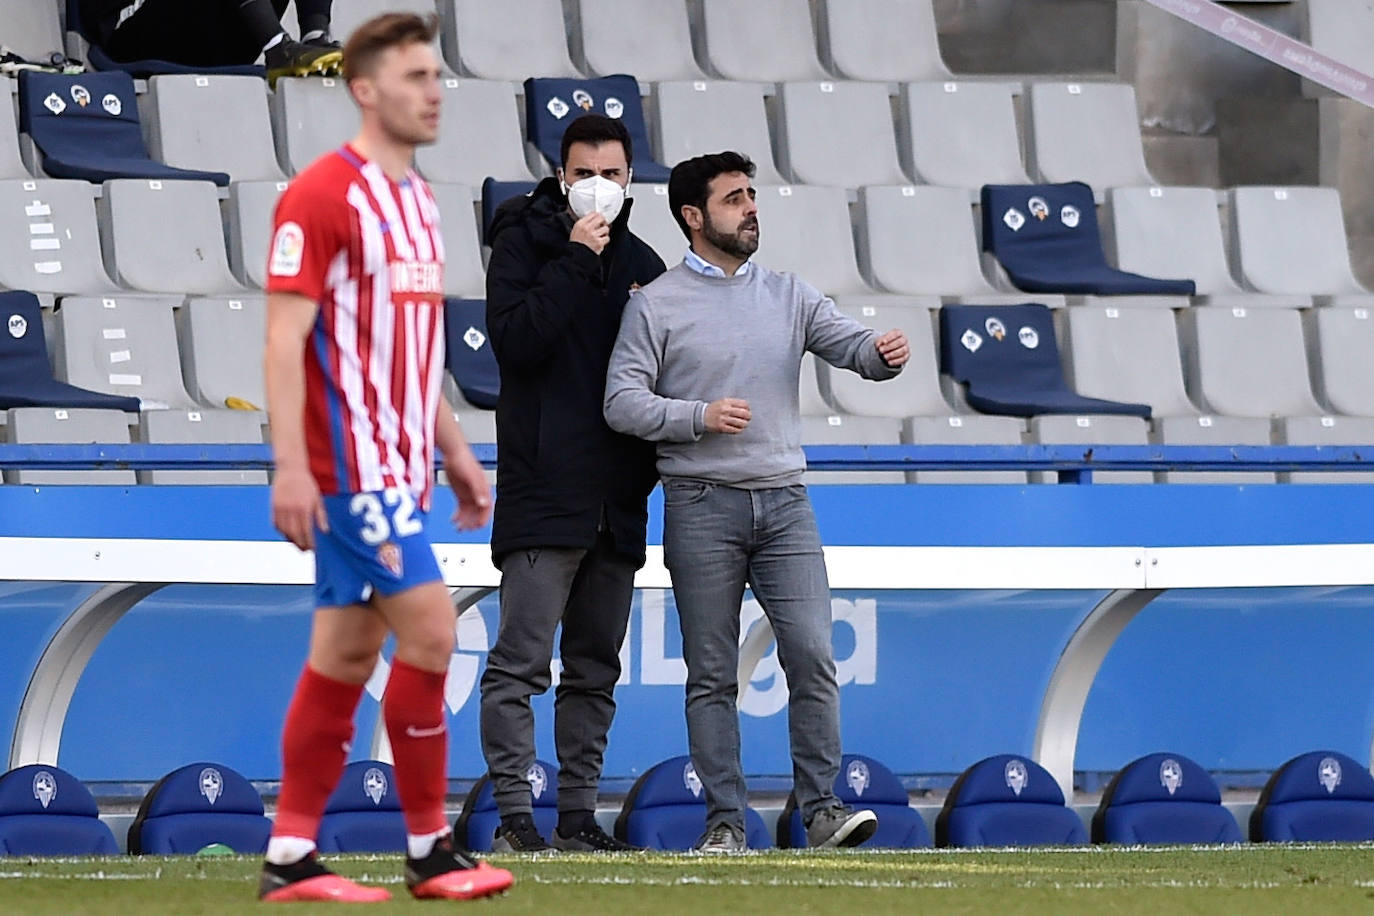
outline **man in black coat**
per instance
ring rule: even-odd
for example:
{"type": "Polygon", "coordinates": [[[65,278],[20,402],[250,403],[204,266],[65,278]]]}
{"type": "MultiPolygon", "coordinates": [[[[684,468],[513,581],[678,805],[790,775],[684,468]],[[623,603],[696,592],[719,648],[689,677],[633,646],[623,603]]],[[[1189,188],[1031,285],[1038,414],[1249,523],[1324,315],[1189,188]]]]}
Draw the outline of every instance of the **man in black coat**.
{"type": "Polygon", "coordinates": [[[662,260],[628,229],[631,139],[621,122],[594,114],[574,120],[563,135],[560,176],[543,180],[531,195],[507,201],[496,212],[488,236],[493,249],[487,273],[487,324],[502,379],[497,415],[498,470],[492,545],[494,563],[502,570],[500,626],[481,681],[481,739],[501,820],[492,845],[496,851],[528,852],[549,848],[533,823],[529,770],[536,758],[530,696],[548,690],[554,633],[560,621],[562,673],[555,700],[555,741],[559,764],[559,820],[552,842],[559,849],[586,851],[630,848],[601,831],[593,817],[631,602],[634,572],[645,562],[647,497],[657,480],[653,444],[613,432],[603,420],[602,405],[608,363],[629,291],[650,282],[665,270],[662,260]]]}

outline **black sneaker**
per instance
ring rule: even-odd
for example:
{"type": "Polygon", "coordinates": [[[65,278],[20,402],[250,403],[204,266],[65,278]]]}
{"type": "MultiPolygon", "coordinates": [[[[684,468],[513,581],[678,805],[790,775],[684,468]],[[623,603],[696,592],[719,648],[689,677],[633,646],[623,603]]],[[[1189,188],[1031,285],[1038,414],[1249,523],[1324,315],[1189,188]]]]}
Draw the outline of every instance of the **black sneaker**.
{"type": "Polygon", "coordinates": [[[301,43],[287,37],[264,53],[269,84],[274,87],[278,78],[315,75],[334,76],[340,72],[342,61],[342,50],[336,46],[324,46],[301,43]]]}
{"type": "Polygon", "coordinates": [[[521,815],[510,819],[509,824],[505,821],[496,829],[491,850],[497,853],[538,853],[551,851],[555,848],[547,843],[539,832],[531,815],[521,815]]]}
{"type": "Polygon", "coordinates": [[[264,862],[260,880],[258,896],[264,902],[330,901],[337,902],[378,902],[390,899],[390,894],[385,888],[367,887],[340,876],[321,865],[313,852],[297,862],[286,866],[264,862]]]}
{"type": "Polygon", "coordinates": [[[412,895],[418,899],[474,899],[501,893],[508,889],[514,881],[510,872],[473,859],[456,849],[451,834],[438,839],[430,853],[422,859],[406,858],[404,873],[405,882],[412,895]]]}
{"type": "Polygon", "coordinates": [[[555,829],[552,840],[554,848],[561,851],[574,852],[639,852],[641,849],[605,833],[593,818],[589,820],[582,828],[570,836],[565,837],[559,830],[555,829]]]}

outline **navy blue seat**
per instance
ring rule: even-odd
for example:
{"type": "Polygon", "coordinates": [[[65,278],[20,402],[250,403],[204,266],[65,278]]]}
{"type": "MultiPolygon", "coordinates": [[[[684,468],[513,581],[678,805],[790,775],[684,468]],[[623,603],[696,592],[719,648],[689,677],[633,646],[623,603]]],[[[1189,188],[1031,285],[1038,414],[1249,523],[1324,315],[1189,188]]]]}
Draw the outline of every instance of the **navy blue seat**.
{"type": "Polygon", "coordinates": [[[482,186],[482,228],[483,244],[490,245],[489,231],[497,209],[502,203],[514,197],[529,195],[535,188],[538,183],[526,181],[498,181],[492,178],[486,178],[482,186]]]}
{"type": "Polygon", "coordinates": [[[1066,806],[1063,794],[1053,777],[1042,767],[1029,759],[1012,755],[996,755],[978,762],[962,773],[950,790],[936,823],[936,845],[943,847],[1070,845],[1085,843],[1088,835],[1079,816],[1066,806]]]}
{"type": "Polygon", "coordinates": [[[266,77],[265,68],[259,65],[189,66],[168,61],[153,59],[130,61],[115,61],[97,44],[94,32],[86,30],[81,16],[79,0],[66,0],[66,27],[68,31],[77,32],[88,42],[87,62],[93,69],[102,71],[119,70],[126,72],[137,78],[147,78],[154,75],[173,74],[243,75],[266,77]]]}
{"type": "Polygon", "coordinates": [[[1368,769],[1346,755],[1333,751],[1314,751],[1297,756],[1284,764],[1273,774],[1263,790],[1250,819],[1250,839],[1256,841],[1303,842],[1326,841],[1356,842],[1374,840],[1374,779],[1368,769]]]}
{"type": "Polygon", "coordinates": [[[32,293],[22,291],[0,292],[0,319],[6,323],[7,332],[0,335],[0,410],[25,407],[101,408],[137,412],[140,408],[140,399],[93,392],[55,380],[48,359],[40,303],[32,293]]]}
{"type": "MultiPolygon", "coordinates": [[[[690,757],[685,755],[665,760],[645,771],[636,781],[627,795],[614,826],[615,837],[636,846],[653,850],[685,851],[692,849],[706,831],[706,807],[704,791],[690,757]]],[[[770,849],[773,844],[760,815],[753,808],[746,808],[745,826],[747,846],[752,849],[770,849]]]]}
{"type": "Polygon", "coordinates": [[[1221,803],[1220,791],[1206,770],[1185,756],[1169,753],[1155,753],[1136,759],[1116,774],[1108,785],[1092,821],[1093,842],[1131,844],[1241,843],[1243,837],[1234,817],[1221,803]]]}
{"type": "Polygon", "coordinates": [[[374,759],[351,762],[345,769],[339,783],[327,804],[319,827],[317,843],[320,853],[394,852],[406,849],[406,829],[391,765],[374,759]]]}
{"type": "Polygon", "coordinates": [[[946,305],[940,309],[940,370],[966,386],[968,403],[981,412],[1025,417],[1046,414],[1117,414],[1150,418],[1151,406],[1084,397],[1071,390],[1064,378],[1050,309],[1040,304],[1002,306],[946,305]]]}
{"type": "Polygon", "coordinates": [[[500,391],[499,369],[489,339],[485,319],[486,300],[449,298],[445,300],[446,364],[465,399],[474,406],[485,409],[495,409],[500,391]]]}
{"type": "Polygon", "coordinates": [[[97,805],[89,790],[73,776],[55,766],[29,765],[11,770],[0,777],[0,856],[41,856],[116,855],[119,850],[113,834],[100,819],[97,805]]]}
{"type": "MultiPolygon", "coordinates": [[[[500,820],[489,776],[484,776],[473,785],[464,802],[462,811],[454,826],[455,841],[470,850],[479,852],[490,851],[500,820]]],[[[551,838],[557,823],[557,799],[558,789],[556,767],[537,759],[526,773],[531,787],[532,815],[537,828],[546,841],[551,838]]]]}
{"type": "Polygon", "coordinates": [[[19,91],[21,130],[29,135],[43,156],[42,168],[50,176],[99,182],[121,178],[209,180],[221,186],[228,186],[230,178],[226,173],[173,168],[150,158],[141,132],[133,79],[128,73],[114,72],[69,75],[23,71],[19,77],[19,91]]]}
{"type": "Polygon", "coordinates": [[[1092,188],[1080,181],[1061,184],[1035,185],[984,185],[981,192],[984,249],[996,257],[1016,287],[1030,292],[1106,295],[1194,295],[1195,281],[1183,279],[1156,279],[1118,270],[1107,263],[1100,236],[1092,188]]]}
{"type": "Polygon", "coordinates": [[[524,82],[528,138],[554,167],[561,166],[561,141],[568,124],[584,114],[602,114],[622,121],[631,138],[633,178],[636,183],[662,183],[668,180],[670,169],[653,160],[643,112],[639,84],[633,76],[620,74],[595,79],[531,78],[524,82]]]}
{"type": "MultiPolygon", "coordinates": [[[[884,765],[872,758],[861,755],[845,754],[832,791],[843,804],[874,811],[879,821],[875,834],[860,845],[872,848],[907,848],[930,847],[931,840],[923,818],[910,806],[906,790],[896,776],[884,765]]],[[[789,794],[777,821],[776,842],[780,848],[805,848],[808,844],[805,827],[794,794],[789,794]]]]}
{"type": "Polygon", "coordinates": [[[161,855],[192,854],[209,845],[222,844],[239,853],[252,854],[265,852],[271,828],[270,821],[265,817],[262,799],[247,779],[229,767],[211,762],[199,762],[180,767],[158,780],[144,798],[128,833],[128,851],[132,854],[152,854],[161,855]]]}

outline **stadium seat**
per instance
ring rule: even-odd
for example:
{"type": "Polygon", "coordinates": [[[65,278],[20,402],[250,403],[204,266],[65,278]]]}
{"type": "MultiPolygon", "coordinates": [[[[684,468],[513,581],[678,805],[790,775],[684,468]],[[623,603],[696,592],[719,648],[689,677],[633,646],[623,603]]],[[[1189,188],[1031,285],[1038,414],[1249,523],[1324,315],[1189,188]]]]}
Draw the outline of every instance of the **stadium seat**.
{"type": "Polygon", "coordinates": [[[179,359],[173,308],[180,300],[158,299],[67,297],[56,311],[54,359],[57,376],[72,384],[95,391],[141,398],[143,409],[171,408],[198,409],[185,390],[179,359]]]}
{"type": "Polygon", "coordinates": [[[699,0],[701,15],[696,25],[698,45],[703,47],[714,76],[728,80],[768,82],[829,79],[817,57],[817,42],[809,0],[752,0],[744,4],[733,0],[699,0]]]}
{"type": "Polygon", "coordinates": [[[507,200],[517,196],[528,196],[538,184],[532,181],[524,181],[502,182],[487,178],[482,184],[481,197],[481,225],[483,245],[489,246],[491,242],[489,235],[492,221],[499,206],[507,200]]]}
{"type": "Polygon", "coordinates": [[[984,250],[992,253],[1018,289],[1036,292],[1111,295],[1194,295],[1196,288],[1192,279],[1156,279],[1118,270],[1107,263],[1098,229],[1096,209],[1091,188],[1079,181],[1055,185],[984,185],[981,194],[984,250]]]}
{"type": "Polygon", "coordinates": [[[1074,390],[1088,397],[1151,405],[1152,417],[1173,416],[1196,416],[1199,412],[1189,399],[1185,385],[1176,322],[1173,312],[1167,308],[1123,307],[1093,303],[1067,309],[1063,326],[1066,379],[1074,390]]]}
{"type": "Polygon", "coordinates": [[[214,844],[224,845],[241,854],[259,854],[265,852],[272,824],[264,814],[263,800],[247,779],[229,767],[214,762],[199,762],[180,767],[159,779],[143,799],[128,832],[127,843],[129,853],[135,855],[188,855],[214,844]]]}
{"type": "MultiPolygon", "coordinates": [[[[128,423],[124,413],[118,409],[23,407],[9,409],[5,429],[6,440],[12,444],[88,444],[95,443],[128,444],[130,440],[128,423]]],[[[5,483],[28,485],[102,484],[112,486],[131,486],[137,483],[133,470],[35,470],[21,469],[5,471],[5,483]]]]}
{"type": "Polygon", "coordinates": [[[360,114],[341,79],[312,77],[279,79],[269,101],[278,160],[290,175],[297,173],[323,155],[334,151],[354,137],[360,124],[360,114]]]}
{"type": "MultiPolygon", "coordinates": [[[[929,833],[919,813],[910,806],[906,790],[896,776],[884,765],[873,758],[854,754],[844,754],[834,785],[835,796],[845,804],[874,811],[878,819],[878,826],[874,835],[860,845],[865,848],[918,848],[931,846],[929,833]]],[[[789,794],[777,821],[776,841],[778,848],[804,848],[808,845],[805,828],[793,794],[789,794]]]]}
{"type": "MultiPolygon", "coordinates": [[[[1321,416],[1284,418],[1275,422],[1277,439],[1287,445],[1326,446],[1361,446],[1367,448],[1374,446],[1374,418],[1321,416]]],[[[1353,471],[1349,472],[1292,472],[1280,474],[1280,481],[1299,484],[1316,483],[1374,483],[1374,473],[1353,471]]]]}
{"type": "Polygon", "coordinates": [[[1374,352],[1374,324],[1369,307],[1326,307],[1307,311],[1303,316],[1307,330],[1308,350],[1316,392],[1335,412],[1343,415],[1369,417],[1374,416],[1374,363],[1368,356],[1374,352]]]}
{"type": "Polygon", "coordinates": [[[330,8],[330,32],[341,42],[346,40],[358,26],[377,15],[394,12],[411,13],[427,16],[436,14],[435,0],[332,0],[330,8]]]}
{"type": "Polygon", "coordinates": [[[495,411],[474,409],[470,407],[465,407],[459,402],[455,416],[458,420],[464,432],[466,439],[471,443],[479,443],[492,444],[496,443],[495,411]]]}
{"type": "Polygon", "coordinates": [[[578,28],[570,34],[574,35],[576,63],[588,74],[596,77],[629,72],[647,83],[669,80],[703,80],[705,76],[693,55],[690,25],[687,7],[681,0],[579,0],[574,6],[578,16],[578,28]]]}
{"type": "Polygon", "coordinates": [[[561,165],[561,141],[568,124],[584,113],[596,113],[621,120],[629,134],[632,143],[634,180],[641,183],[667,182],[669,168],[654,161],[646,127],[639,85],[632,75],[616,75],[597,79],[561,79],[531,78],[524,82],[527,136],[553,168],[561,165]]]}
{"type": "MultiPolygon", "coordinates": [[[[141,442],[163,444],[263,444],[262,424],[263,415],[255,411],[241,411],[224,409],[202,410],[168,410],[148,410],[141,414],[139,436],[141,442]]],[[[139,483],[161,485],[268,485],[268,476],[266,470],[183,470],[162,469],[138,471],[139,483]]]]}
{"type": "Polygon", "coordinates": [[[762,85],[754,83],[697,80],[660,82],[655,89],[657,108],[656,124],[659,154],[664,162],[676,163],[695,156],[732,149],[747,154],[756,166],[755,185],[780,185],[784,182],[774,162],[762,85]]]}
{"type": "Polygon", "coordinates": [[[109,293],[117,288],[103,268],[93,187],[86,181],[45,179],[0,180],[0,212],[7,215],[0,222],[0,286],[42,293],[109,293]]]}
{"type": "MultiPolygon", "coordinates": [[[[690,757],[685,755],[667,759],[647,769],[635,782],[626,796],[622,809],[615,822],[614,835],[623,841],[650,850],[684,851],[692,849],[706,829],[706,805],[704,791],[690,757]]],[[[745,810],[746,844],[751,849],[771,849],[772,841],[760,815],[750,807],[745,810]]]]}
{"type": "Polygon", "coordinates": [[[940,311],[940,369],[966,386],[966,397],[974,408],[986,413],[1028,417],[1040,414],[1118,414],[1148,418],[1152,415],[1150,405],[1087,398],[1071,390],[1064,378],[1050,309],[1038,304],[1004,306],[978,306],[946,305],[940,311]]]}
{"type": "MultiPolygon", "coordinates": [[[[866,417],[833,414],[825,416],[801,416],[801,440],[803,445],[901,445],[901,425],[898,420],[881,417],[866,417]]],[[[836,484],[876,484],[905,483],[904,471],[863,470],[859,471],[809,471],[804,473],[802,482],[808,486],[836,484]]]]}
{"type": "MultiPolygon", "coordinates": [[[[1021,445],[1023,440],[1023,421],[1015,417],[1001,416],[965,416],[949,415],[942,417],[910,417],[903,422],[902,443],[922,445],[1021,445]]],[[[907,478],[909,483],[932,484],[1025,484],[1029,481],[1025,471],[977,471],[973,470],[939,471],[908,471],[907,478]]]]}
{"type": "Polygon", "coordinates": [[[1250,840],[1257,842],[1367,842],[1374,839],[1374,779],[1367,768],[1348,756],[1335,751],[1315,751],[1302,754],[1286,762],[1269,778],[1251,815],[1250,840]]]}
{"type": "Polygon", "coordinates": [[[932,314],[923,307],[841,306],[841,312],[882,334],[893,328],[900,328],[907,336],[912,357],[896,377],[881,381],[871,381],[847,369],[836,368],[817,358],[819,385],[824,398],[842,413],[872,417],[901,418],[918,415],[945,416],[952,410],[941,392],[932,314]]]}
{"type": "Polygon", "coordinates": [[[149,124],[149,147],[152,157],[171,166],[227,173],[233,182],[278,180],[284,177],[276,159],[265,83],[261,78],[244,76],[160,75],[151,78],[144,101],[149,124]]]}
{"type": "Polygon", "coordinates": [[[1049,183],[1080,181],[1099,189],[1121,186],[1156,185],[1145,163],[1134,87],[1125,83],[1076,83],[1042,82],[1031,85],[1029,95],[1028,155],[1038,180],[1049,183]]]}
{"type": "Polygon", "coordinates": [[[515,88],[510,82],[447,78],[442,81],[442,111],[437,142],[418,147],[415,156],[416,169],[431,183],[461,184],[477,188],[488,176],[503,181],[530,181],[533,177],[526,162],[515,88]]]}
{"type": "Polygon", "coordinates": [[[48,62],[53,54],[66,51],[59,16],[58,5],[51,0],[0,0],[0,23],[4,23],[2,43],[7,50],[14,52],[30,62],[48,62]]]}
{"type": "Polygon", "coordinates": [[[259,65],[190,66],[159,59],[148,59],[129,61],[115,61],[95,41],[96,36],[93,28],[87,28],[81,17],[81,0],[65,0],[66,18],[66,28],[69,33],[77,33],[87,45],[87,62],[97,71],[123,71],[136,78],[144,79],[161,74],[179,74],[228,75],[265,77],[265,69],[259,65]]]}
{"type": "Polygon", "coordinates": [[[374,760],[359,760],[347,765],[337,787],[328,801],[318,832],[318,848],[321,853],[402,852],[406,847],[406,827],[395,785],[394,770],[390,764],[374,760]]]}
{"type": "Polygon", "coordinates": [[[778,90],[778,141],[779,163],[792,180],[806,184],[855,188],[865,185],[905,184],[908,180],[898,163],[895,129],[887,87],[883,84],[846,81],[784,82],[778,90]],[[843,144],[835,143],[838,135],[847,139],[843,144]]]}
{"type": "Polygon", "coordinates": [[[230,268],[234,278],[251,288],[262,289],[266,287],[268,255],[274,213],[277,201],[288,185],[286,181],[261,181],[257,182],[236,182],[231,186],[224,221],[228,235],[230,268]]]}
{"type": "Polygon", "coordinates": [[[909,172],[927,184],[976,190],[984,184],[1028,184],[1030,180],[1023,163],[1016,119],[1015,87],[1002,82],[926,82],[906,84],[902,88],[902,147],[909,172]]]}
{"type": "Polygon", "coordinates": [[[7,333],[0,335],[0,410],[28,407],[100,408],[136,412],[139,408],[138,398],[120,397],[82,389],[55,380],[49,361],[41,307],[36,295],[25,291],[0,292],[0,316],[6,323],[7,333]]]}
{"type": "Polygon", "coordinates": [[[1374,304],[1374,296],[1356,280],[1351,268],[1339,190],[1328,187],[1239,187],[1229,191],[1232,242],[1240,276],[1246,287],[1259,292],[1282,295],[1311,295],[1321,297],[1324,304],[1368,306],[1374,304]]]}
{"type": "Polygon", "coordinates": [[[627,191],[634,202],[630,211],[629,224],[631,231],[654,250],[669,269],[681,262],[689,244],[670,209],[666,184],[632,184],[627,191]]]}
{"type": "Polygon", "coordinates": [[[446,364],[466,401],[474,407],[491,410],[496,409],[500,388],[499,369],[489,341],[485,318],[486,304],[485,299],[469,299],[447,298],[445,302],[445,326],[447,346],[446,364]]]}
{"type": "Polygon", "coordinates": [[[21,158],[19,150],[17,120],[14,105],[14,96],[8,92],[0,93],[0,179],[23,178],[31,177],[21,158]]]}
{"type": "Polygon", "coordinates": [[[1067,807],[1060,787],[1046,770],[1034,761],[1013,755],[996,755],[975,763],[961,774],[949,792],[936,822],[935,845],[942,847],[1073,845],[1085,843],[1088,837],[1083,824],[1076,813],[1067,807]]]}
{"type": "Polygon", "coordinates": [[[1236,417],[1318,416],[1324,413],[1312,394],[1300,314],[1292,309],[1198,307],[1181,312],[1179,320],[1186,377],[1192,399],[1205,411],[1236,417]]]}
{"type": "Polygon", "coordinates": [[[439,7],[442,23],[441,37],[445,56],[465,73],[484,79],[508,80],[518,82],[530,77],[578,77],[569,55],[561,0],[504,0],[496,4],[488,0],[440,0],[439,7]]]}
{"type": "Polygon", "coordinates": [[[485,297],[485,271],[483,266],[472,189],[465,185],[431,184],[430,188],[440,211],[445,258],[443,291],[446,296],[485,297]]]}
{"type": "MultiPolygon", "coordinates": [[[[484,775],[474,783],[464,801],[462,811],[454,826],[455,842],[474,852],[490,852],[500,820],[489,776],[484,775]]],[[[536,759],[527,772],[527,778],[530,783],[534,822],[543,837],[550,838],[556,826],[558,785],[556,766],[536,759]]]]}
{"type": "Polygon", "coordinates": [[[20,126],[42,155],[41,167],[47,176],[100,182],[122,178],[177,179],[210,181],[221,186],[229,184],[229,176],[222,172],[178,169],[151,159],[141,131],[133,80],[127,73],[88,73],[74,76],[25,71],[19,74],[20,126]]]}
{"type": "Polygon", "coordinates": [[[123,288],[152,293],[206,295],[244,291],[230,272],[222,218],[215,187],[208,182],[120,179],[106,182],[97,207],[97,216],[108,250],[107,266],[123,288]],[[149,227],[166,227],[164,232],[148,232],[149,227]]]}
{"type": "MultiPolygon", "coordinates": [[[[1030,423],[1030,441],[1043,445],[1147,445],[1149,441],[1149,425],[1144,419],[1129,416],[1093,415],[1049,415],[1031,418],[1030,423]]],[[[1092,476],[1093,483],[1148,484],[1154,481],[1150,471],[1095,471],[1092,476]]],[[[1033,482],[1057,482],[1058,476],[1053,472],[1032,472],[1033,482]]]]}
{"type": "Polygon", "coordinates": [[[97,805],[89,790],[73,776],[55,766],[36,764],[13,769],[0,776],[0,856],[60,856],[113,855],[118,854],[118,846],[109,828],[100,820],[97,805]]]}
{"type": "MultiPolygon", "coordinates": [[[[1241,445],[1266,446],[1271,444],[1270,421],[1265,419],[1210,416],[1191,417],[1164,417],[1155,419],[1154,440],[1165,445],[1196,445],[1229,446],[1241,445]]],[[[1238,472],[1224,471],[1164,471],[1159,473],[1159,481],[1169,483],[1212,484],[1234,485],[1272,483],[1276,482],[1275,473],[1259,471],[1238,472]]]]}
{"type": "Polygon", "coordinates": [[[828,69],[844,79],[889,82],[945,79],[951,74],[940,55],[934,8],[931,0],[871,0],[858,8],[846,0],[820,0],[818,16],[820,55],[828,69]]]}
{"type": "Polygon", "coordinates": [[[812,417],[827,417],[837,413],[836,409],[825,400],[820,390],[818,377],[819,371],[818,365],[820,361],[810,352],[803,353],[799,374],[799,404],[800,414],[803,418],[812,417]]]}
{"type": "Polygon", "coordinates": [[[1137,759],[1118,772],[1107,786],[1092,821],[1092,842],[1133,845],[1160,844],[1229,844],[1243,842],[1243,837],[1233,815],[1222,804],[1219,790],[1207,771],[1189,758],[1177,754],[1155,753],[1137,759]]]}
{"type": "Polygon", "coordinates": [[[182,358],[183,374],[190,394],[199,403],[217,408],[232,407],[238,409],[265,410],[266,404],[262,369],[266,306],[263,296],[246,296],[237,298],[193,298],[175,311],[177,340],[182,358]]]}

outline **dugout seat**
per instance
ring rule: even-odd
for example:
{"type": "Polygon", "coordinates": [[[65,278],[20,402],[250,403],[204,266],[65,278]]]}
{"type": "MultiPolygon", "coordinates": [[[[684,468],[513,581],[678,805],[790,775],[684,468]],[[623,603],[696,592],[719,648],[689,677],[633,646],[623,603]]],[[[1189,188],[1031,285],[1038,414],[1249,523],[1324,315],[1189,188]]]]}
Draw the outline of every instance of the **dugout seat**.
{"type": "Polygon", "coordinates": [[[1374,305],[1374,295],[1355,278],[1350,260],[1347,237],[1339,189],[1331,187],[1240,187],[1231,189],[1229,213],[1233,257],[1245,287],[1259,292],[1277,295],[1308,295],[1320,297],[1320,304],[1366,306],[1374,305]]]}
{"type": "Polygon", "coordinates": [[[630,73],[647,82],[671,80],[705,80],[705,75],[694,59],[687,5],[679,0],[577,0],[577,27],[569,32],[574,39],[574,60],[586,72],[595,76],[630,73]]]}
{"type": "Polygon", "coordinates": [[[46,179],[0,180],[0,212],[7,215],[0,222],[0,286],[38,293],[69,294],[108,294],[118,289],[103,267],[93,186],[86,181],[46,179]]]}
{"type": "Polygon", "coordinates": [[[97,805],[89,790],[73,776],[56,766],[37,764],[16,768],[0,776],[0,856],[45,856],[114,855],[118,853],[118,846],[109,828],[100,820],[97,805]]]}
{"type": "Polygon", "coordinates": [[[111,409],[135,412],[139,410],[139,399],[95,392],[56,380],[49,361],[41,306],[36,296],[26,291],[0,292],[0,316],[6,323],[7,333],[0,335],[0,410],[30,407],[81,407],[111,409]]]}
{"type": "Polygon", "coordinates": [[[215,187],[206,182],[124,179],[107,181],[97,205],[97,218],[107,243],[107,267],[124,288],[151,293],[206,295],[247,291],[231,274],[221,212],[215,187]]]}
{"type": "Polygon", "coordinates": [[[109,394],[139,397],[144,409],[172,407],[194,410],[198,407],[186,391],[178,352],[176,326],[173,311],[179,300],[168,298],[102,298],[67,297],[56,312],[54,358],[56,375],[71,384],[109,394]]]}
{"type": "MultiPolygon", "coordinates": [[[[465,799],[462,810],[454,825],[455,843],[475,852],[490,852],[500,821],[489,775],[483,775],[472,787],[465,799]]],[[[557,823],[557,798],[558,794],[557,767],[536,759],[526,773],[531,788],[532,814],[536,826],[546,840],[551,838],[557,823]]]]}
{"type": "Polygon", "coordinates": [[[1062,791],[1049,772],[1033,761],[1013,755],[995,755],[978,762],[963,772],[950,790],[936,822],[935,844],[941,847],[1072,845],[1085,843],[1088,837],[1082,821],[1074,811],[1066,806],[1062,791]]]}
{"type": "MultiPolygon", "coordinates": [[[[613,829],[616,837],[635,846],[653,850],[686,851],[692,849],[706,831],[706,808],[704,790],[689,756],[683,755],[665,760],[646,770],[636,781],[627,795],[613,829]]],[[[751,849],[766,849],[773,845],[760,815],[751,808],[746,808],[746,844],[751,849]]]]}
{"type": "Polygon", "coordinates": [[[284,78],[279,79],[269,99],[269,106],[278,161],[289,174],[295,174],[308,166],[321,156],[335,151],[355,135],[360,123],[360,115],[341,79],[316,77],[304,78],[284,78]]]}
{"type": "Polygon", "coordinates": [[[1190,396],[1205,410],[1236,417],[1318,416],[1324,413],[1312,393],[1301,315],[1294,309],[1207,306],[1181,311],[1179,325],[1190,396]]]}
{"type": "Polygon", "coordinates": [[[643,109],[639,83],[632,75],[620,74],[596,79],[531,78],[524,81],[527,137],[554,169],[561,165],[561,142],[568,125],[584,114],[593,113],[621,120],[631,139],[633,179],[641,183],[667,182],[670,169],[653,160],[643,109]]]}
{"type": "Polygon", "coordinates": [[[1205,769],[1187,757],[1170,753],[1155,753],[1137,759],[1118,772],[1108,784],[1092,822],[1092,842],[1134,845],[1150,844],[1241,843],[1243,838],[1233,815],[1222,805],[1219,789],[1205,769]]]}
{"type": "Polygon", "coordinates": [[[445,300],[446,364],[465,400],[474,407],[485,409],[495,409],[499,397],[500,387],[499,369],[489,339],[486,323],[486,303],[484,299],[462,299],[450,298],[445,300]]]}
{"type": "Polygon", "coordinates": [[[265,816],[262,799],[247,779],[227,766],[210,762],[198,762],[178,768],[157,781],[144,798],[128,832],[128,852],[134,855],[150,854],[155,855],[193,854],[210,844],[222,844],[241,854],[257,854],[265,852],[272,824],[265,816]]]}
{"type": "Polygon", "coordinates": [[[406,828],[395,783],[394,770],[390,764],[374,760],[353,761],[345,768],[339,783],[327,804],[318,832],[318,849],[323,853],[397,852],[406,849],[406,828]]]}
{"type": "Polygon", "coordinates": [[[1153,417],[1172,416],[1196,416],[1199,412],[1189,399],[1186,389],[1176,321],[1172,309],[1150,307],[1120,307],[1102,300],[1069,308],[1064,314],[1064,351],[1067,377],[1073,389],[1089,397],[1150,404],[1153,417]]]}
{"type": "Polygon", "coordinates": [[[1333,751],[1314,751],[1302,754],[1286,762],[1273,774],[1263,790],[1250,819],[1250,840],[1257,842],[1367,842],[1374,839],[1374,779],[1367,768],[1346,755],[1333,751]]]}
{"type": "MultiPolygon", "coordinates": [[[[878,826],[874,835],[860,845],[867,848],[912,848],[929,847],[932,842],[924,821],[918,812],[910,806],[906,790],[896,776],[884,765],[873,758],[854,754],[846,754],[842,758],[834,787],[835,796],[846,805],[872,810],[878,817],[878,826]]],[[[807,844],[806,832],[794,794],[789,794],[777,821],[776,840],[778,848],[805,848],[807,844]]]]}
{"type": "Polygon", "coordinates": [[[490,245],[489,231],[497,209],[507,200],[519,196],[527,196],[533,192],[537,185],[535,181],[501,181],[491,178],[483,180],[481,193],[482,241],[483,245],[490,245]]]}
{"type": "Polygon", "coordinates": [[[1150,418],[1151,406],[1083,397],[1070,389],[1064,379],[1050,309],[1038,304],[1006,306],[947,305],[940,312],[940,369],[965,386],[968,403],[981,412],[1025,417],[1042,414],[1119,414],[1150,418]]]}

